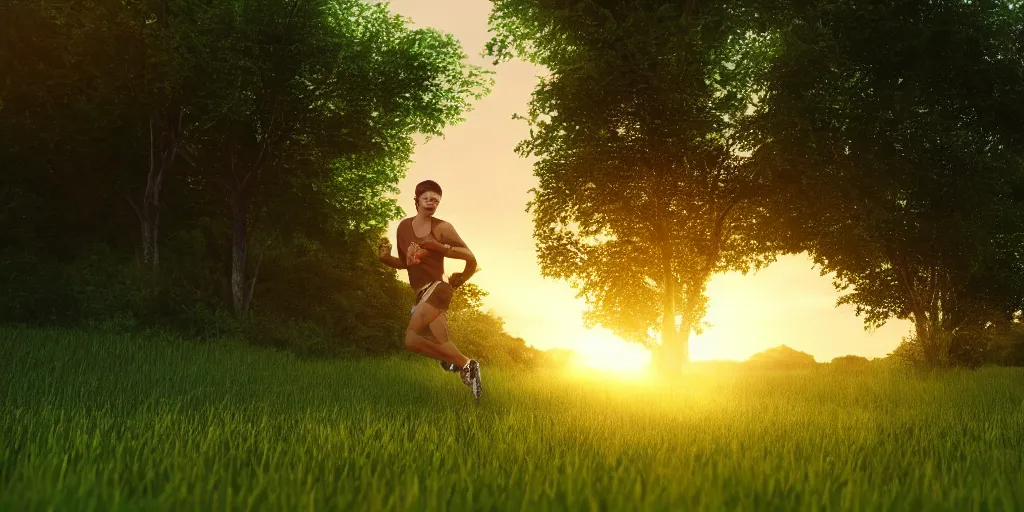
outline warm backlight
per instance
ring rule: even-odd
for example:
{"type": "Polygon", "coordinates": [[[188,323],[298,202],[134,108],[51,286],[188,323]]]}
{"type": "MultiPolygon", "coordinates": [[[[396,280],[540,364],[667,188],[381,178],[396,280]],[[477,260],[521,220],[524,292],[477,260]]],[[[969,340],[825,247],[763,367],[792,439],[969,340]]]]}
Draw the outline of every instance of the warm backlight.
{"type": "Polygon", "coordinates": [[[597,335],[576,343],[575,350],[578,354],[578,363],[588,368],[621,373],[640,373],[648,368],[652,354],[642,346],[627,343],[613,336],[597,335]]]}

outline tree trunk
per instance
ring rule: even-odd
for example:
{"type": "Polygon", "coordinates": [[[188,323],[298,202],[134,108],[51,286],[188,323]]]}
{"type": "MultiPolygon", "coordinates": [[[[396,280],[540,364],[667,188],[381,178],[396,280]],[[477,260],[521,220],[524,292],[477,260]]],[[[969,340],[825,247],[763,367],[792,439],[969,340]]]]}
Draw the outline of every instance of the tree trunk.
{"type": "Polygon", "coordinates": [[[675,280],[671,270],[670,261],[666,258],[664,262],[663,313],[661,333],[662,337],[660,364],[662,371],[670,376],[680,373],[682,366],[682,347],[681,343],[685,343],[681,336],[678,336],[675,321],[675,313],[676,309],[675,300],[676,295],[675,280]]]}
{"type": "Polygon", "coordinates": [[[951,365],[950,354],[952,334],[945,323],[939,320],[938,306],[933,306],[927,310],[920,307],[914,308],[912,320],[915,330],[916,339],[921,351],[925,364],[930,367],[943,367],[951,365]]]}
{"type": "Polygon", "coordinates": [[[699,290],[695,290],[687,285],[685,296],[685,302],[678,334],[680,347],[680,363],[684,365],[690,362],[689,340],[693,330],[694,323],[700,320],[694,313],[703,293],[703,289],[699,290]]]}
{"type": "Polygon", "coordinates": [[[257,280],[262,261],[266,251],[265,248],[261,252],[255,268],[253,277],[250,281],[244,304],[244,309],[247,313],[249,309],[257,280]]]}
{"type": "Polygon", "coordinates": [[[159,166],[151,165],[147,178],[147,184],[143,199],[142,214],[142,241],[143,263],[155,272],[159,270],[159,248],[158,244],[160,204],[160,192],[164,175],[164,166],[163,157],[159,166]]]}
{"type": "MultiPolygon", "coordinates": [[[[137,211],[142,229],[142,248],[143,264],[149,267],[156,274],[159,270],[159,242],[160,194],[164,178],[175,160],[178,148],[178,139],[184,110],[178,109],[176,123],[172,120],[175,110],[170,108],[162,112],[159,108],[153,108],[150,113],[149,128],[150,141],[149,152],[149,167],[141,211],[137,211]],[[159,131],[154,138],[154,127],[159,131]]],[[[166,0],[159,0],[156,10],[160,26],[167,30],[169,23],[166,0]]]]}
{"type": "Polygon", "coordinates": [[[680,331],[677,335],[679,348],[679,359],[678,366],[684,366],[690,362],[689,340],[692,330],[688,324],[684,324],[684,325],[680,327],[680,331]]]}
{"type": "Polygon", "coordinates": [[[231,277],[233,306],[236,316],[243,317],[247,314],[248,306],[246,285],[247,228],[247,200],[245,191],[243,187],[236,190],[232,198],[232,264],[231,277]]]}
{"type": "Polygon", "coordinates": [[[177,127],[164,118],[162,123],[160,118],[167,117],[155,110],[150,117],[150,130],[149,167],[141,210],[137,211],[139,216],[142,233],[142,250],[143,264],[149,267],[156,273],[159,269],[159,241],[160,195],[164,179],[175,160],[178,150],[178,138],[177,131],[181,127],[180,111],[177,127]],[[159,129],[159,134],[154,134],[155,129],[159,129]]]}

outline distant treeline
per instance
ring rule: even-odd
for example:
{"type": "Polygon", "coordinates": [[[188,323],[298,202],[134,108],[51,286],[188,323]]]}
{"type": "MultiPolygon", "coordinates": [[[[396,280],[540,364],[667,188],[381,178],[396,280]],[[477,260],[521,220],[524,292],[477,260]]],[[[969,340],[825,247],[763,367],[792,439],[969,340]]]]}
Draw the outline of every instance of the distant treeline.
{"type": "MultiPolygon", "coordinates": [[[[531,204],[542,273],[572,283],[590,306],[585,321],[610,328],[625,339],[659,347],[658,362],[670,370],[689,358],[689,335],[700,331],[708,307],[707,284],[716,273],[759,269],[784,253],[809,253],[870,328],[894,318],[911,320],[915,331],[895,355],[926,367],[1020,364],[1024,287],[1024,10],[1017,0],[961,1],[838,0],[802,2],[652,0],[604,1],[492,0],[490,55],[497,60],[523,58],[547,68],[524,115],[533,130],[518,150],[534,159],[539,184],[531,204]]],[[[316,354],[398,351],[409,308],[407,288],[373,258],[372,242],[402,210],[389,199],[411,156],[414,134],[440,135],[490,89],[489,73],[469,64],[458,40],[431,29],[412,29],[382,4],[354,0],[95,0],[84,2],[7,0],[0,13],[0,320],[36,324],[107,322],[137,327],[156,326],[209,337],[238,331],[254,342],[316,354]]],[[[452,324],[478,343],[527,350],[478,307],[452,324]]]]}

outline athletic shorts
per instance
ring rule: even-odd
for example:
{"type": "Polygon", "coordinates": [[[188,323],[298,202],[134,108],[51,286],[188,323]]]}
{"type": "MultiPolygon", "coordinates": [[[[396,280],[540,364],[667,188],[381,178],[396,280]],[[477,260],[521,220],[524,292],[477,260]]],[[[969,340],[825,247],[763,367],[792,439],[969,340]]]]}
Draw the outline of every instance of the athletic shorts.
{"type": "MultiPolygon", "coordinates": [[[[451,301],[454,290],[449,284],[442,281],[437,281],[421,289],[417,294],[417,305],[411,309],[410,314],[414,314],[417,306],[425,302],[437,308],[442,311],[447,311],[451,301]]],[[[428,338],[433,339],[433,335],[428,324],[418,334],[428,338]]]]}
{"type": "MultiPolygon", "coordinates": [[[[421,289],[417,294],[417,306],[424,302],[442,311],[447,311],[450,305],[453,296],[454,290],[449,284],[443,281],[436,281],[421,289]]],[[[416,311],[414,306],[413,311],[416,311]]]]}

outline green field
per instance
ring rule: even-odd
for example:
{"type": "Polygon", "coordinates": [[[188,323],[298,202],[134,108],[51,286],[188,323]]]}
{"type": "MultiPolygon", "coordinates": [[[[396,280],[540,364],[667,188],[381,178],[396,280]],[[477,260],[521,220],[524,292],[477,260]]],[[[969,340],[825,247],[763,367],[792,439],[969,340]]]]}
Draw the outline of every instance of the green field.
{"type": "Polygon", "coordinates": [[[915,377],[882,369],[842,372],[825,368],[796,372],[696,372],[670,384],[566,375],[557,372],[513,373],[485,367],[486,399],[477,407],[457,377],[424,360],[307,361],[229,343],[199,344],[78,331],[0,329],[0,509],[18,510],[744,510],[1024,510],[1024,371],[1006,368],[915,377]]]}

